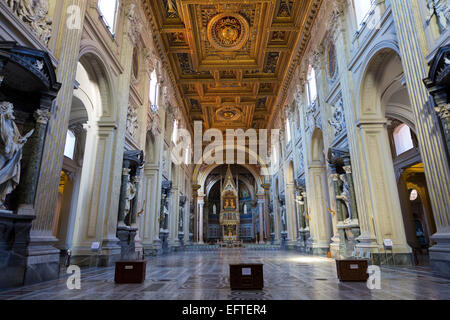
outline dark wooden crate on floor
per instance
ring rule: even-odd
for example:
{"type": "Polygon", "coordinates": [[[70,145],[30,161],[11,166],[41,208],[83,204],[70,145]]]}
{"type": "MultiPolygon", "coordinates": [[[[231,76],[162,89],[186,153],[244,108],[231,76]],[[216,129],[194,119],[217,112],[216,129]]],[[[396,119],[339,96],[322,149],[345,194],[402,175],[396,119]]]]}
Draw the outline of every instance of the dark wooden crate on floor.
{"type": "Polygon", "coordinates": [[[360,260],[350,259],[348,260],[336,260],[337,272],[338,277],[340,281],[352,281],[365,282],[368,280],[369,276],[367,272],[368,270],[368,260],[360,260]]]}
{"type": "Polygon", "coordinates": [[[264,287],[263,264],[230,264],[230,284],[231,290],[262,290],[264,287]]]}
{"type": "Polygon", "coordinates": [[[119,284],[123,284],[144,283],[146,276],[146,261],[120,261],[116,263],[115,276],[115,282],[119,284]]]}

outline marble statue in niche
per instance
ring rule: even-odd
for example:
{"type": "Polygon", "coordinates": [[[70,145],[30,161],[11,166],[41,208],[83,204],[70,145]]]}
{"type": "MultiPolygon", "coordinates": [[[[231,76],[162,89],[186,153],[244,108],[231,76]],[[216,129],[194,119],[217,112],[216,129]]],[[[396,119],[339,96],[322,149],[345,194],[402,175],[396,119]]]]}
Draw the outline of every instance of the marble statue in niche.
{"type": "Polygon", "coordinates": [[[213,206],[213,215],[216,215],[217,213],[217,207],[215,203],[213,206]]]}
{"type": "Polygon", "coordinates": [[[34,130],[32,130],[24,136],[21,135],[15,121],[13,104],[9,102],[2,102],[0,105],[0,167],[0,209],[6,210],[5,202],[7,196],[15,190],[20,181],[21,162],[23,147],[29,137],[33,134],[34,130]]]}
{"type": "Polygon", "coordinates": [[[286,207],[284,203],[281,208],[281,215],[282,229],[283,231],[287,230],[286,213],[286,207]]]}
{"type": "Polygon", "coordinates": [[[347,178],[346,174],[341,174],[339,177],[342,182],[342,192],[340,196],[339,194],[336,198],[344,202],[347,215],[346,213],[345,218],[345,222],[349,222],[353,219],[352,214],[351,202],[350,187],[347,178]]]}
{"type": "Polygon", "coordinates": [[[6,0],[7,4],[12,10],[21,20],[30,25],[33,30],[40,39],[47,45],[51,37],[52,33],[52,20],[46,17],[49,11],[48,4],[48,0],[6,0]]]}
{"type": "Polygon", "coordinates": [[[136,197],[137,177],[135,176],[130,180],[132,181],[128,181],[127,185],[126,196],[125,215],[126,217],[130,217],[130,213],[132,208],[132,204],[135,197],[136,197]]]}

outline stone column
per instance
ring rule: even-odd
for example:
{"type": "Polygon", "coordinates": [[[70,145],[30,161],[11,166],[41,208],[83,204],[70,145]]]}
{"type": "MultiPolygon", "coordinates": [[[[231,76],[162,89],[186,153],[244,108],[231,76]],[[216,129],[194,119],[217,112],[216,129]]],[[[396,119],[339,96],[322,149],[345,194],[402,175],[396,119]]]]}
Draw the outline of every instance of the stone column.
{"type": "Polygon", "coordinates": [[[265,194],[264,216],[265,228],[264,232],[266,239],[269,239],[271,232],[271,221],[269,216],[270,214],[269,210],[270,200],[270,184],[263,184],[262,187],[264,188],[265,194]]]}
{"type": "MultiPolygon", "coordinates": [[[[80,188],[76,210],[76,219],[73,235],[72,255],[76,264],[83,265],[91,262],[90,258],[93,254],[91,250],[91,246],[93,242],[100,242],[102,246],[101,249],[101,254],[96,257],[96,261],[101,265],[108,265],[114,261],[114,256],[119,254],[119,249],[117,236],[118,210],[119,206],[115,207],[114,212],[110,212],[111,208],[110,203],[112,199],[111,185],[113,177],[111,174],[113,161],[111,151],[113,149],[115,133],[117,128],[115,124],[97,123],[88,122],[84,127],[87,131],[86,145],[85,150],[85,156],[91,155],[91,161],[84,161],[80,184],[80,188]],[[114,231],[109,228],[114,226],[114,231]]],[[[119,201],[120,188],[115,192],[117,205],[119,201]]],[[[119,172],[123,172],[121,168],[119,172]]]]}
{"type": "MultiPolygon", "coordinates": [[[[411,264],[411,250],[406,241],[406,238],[398,192],[389,142],[386,127],[386,120],[363,120],[358,123],[360,133],[361,143],[365,172],[363,172],[365,192],[360,196],[365,200],[367,207],[367,212],[364,218],[373,222],[376,232],[376,243],[378,248],[372,253],[377,254],[383,249],[383,243],[384,239],[389,239],[393,240],[395,256],[397,260],[396,264],[411,264]]],[[[358,242],[357,247],[366,249],[371,247],[365,240],[358,242]]],[[[358,240],[362,240],[359,236],[358,240]]]]}
{"type": "Polygon", "coordinates": [[[171,246],[175,246],[179,244],[178,233],[178,227],[179,207],[180,209],[179,202],[179,189],[177,184],[176,183],[172,189],[171,196],[171,197],[169,205],[171,214],[171,220],[170,220],[168,225],[169,233],[169,241],[171,246]]]}
{"type": "Polygon", "coordinates": [[[41,163],[43,150],[46,137],[47,127],[51,114],[49,110],[44,108],[36,110],[34,116],[36,120],[35,130],[32,138],[30,142],[30,157],[25,170],[25,173],[21,179],[20,195],[18,201],[19,204],[17,214],[22,215],[34,215],[35,213],[34,206],[41,163]]]}
{"type": "Polygon", "coordinates": [[[287,229],[288,241],[290,245],[295,245],[297,240],[297,229],[296,216],[295,193],[295,183],[287,183],[286,186],[286,225],[287,229]]]}
{"type": "Polygon", "coordinates": [[[54,34],[54,41],[53,54],[58,61],[56,73],[56,78],[62,83],[55,103],[58,107],[58,111],[54,115],[50,124],[52,130],[47,130],[47,135],[40,162],[39,179],[34,200],[34,207],[36,218],[33,222],[31,233],[31,241],[29,250],[31,269],[37,274],[36,281],[53,279],[58,277],[59,267],[59,250],[52,247],[57,240],[52,236],[53,218],[55,212],[58,194],[58,188],[60,181],[65,143],[65,134],[67,130],[71,107],[78,60],[82,29],[75,29],[65,28],[65,22],[69,17],[68,7],[74,5],[80,7],[80,21],[84,21],[87,1],[81,0],[66,0],[61,7],[61,20],[64,25],[58,34],[54,34]]]}
{"type": "Polygon", "coordinates": [[[411,97],[411,106],[415,117],[416,131],[427,181],[427,185],[438,232],[431,237],[437,244],[430,249],[430,264],[435,271],[450,276],[450,171],[448,158],[445,151],[446,143],[439,130],[436,130],[438,120],[430,102],[429,94],[421,79],[427,78],[427,67],[424,55],[428,48],[423,28],[423,21],[416,19],[418,10],[418,1],[391,0],[391,4],[395,26],[397,34],[408,91],[411,97]]]}
{"type": "Polygon", "coordinates": [[[264,238],[264,212],[265,196],[264,194],[261,194],[257,195],[258,199],[259,219],[259,242],[260,244],[264,244],[265,243],[264,238]]]}
{"type": "Polygon", "coordinates": [[[308,168],[309,180],[308,194],[309,192],[308,202],[311,208],[310,220],[311,232],[313,240],[313,253],[319,255],[327,255],[329,249],[331,236],[331,229],[330,225],[331,223],[326,205],[326,195],[323,187],[326,185],[324,174],[325,169],[322,164],[313,164],[308,168]]]}
{"type": "Polygon", "coordinates": [[[143,222],[140,228],[142,236],[142,244],[146,253],[154,253],[158,250],[159,244],[159,228],[158,223],[160,208],[161,186],[159,168],[157,164],[147,164],[144,166],[143,199],[145,199],[145,204],[143,222]]]}
{"type": "Polygon", "coordinates": [[[188,228],[189,232],[189,236],[188,238],[190,243],[193,243],[194,241],[194,232],[195,216],[194,211],[195,213],[195,208],[193,203],[191,203],[189,209],[189,224],[188,228]]]}
{"type": "Polygon", "coordinates": [[[193,215],[194,213],[193,228],[193,240],[194,242],[198,242],[199,241],[198,234],[198,225],[199,221],[198,216],[198,191],[200,190],[201,186],[199,185],[194,185],[192,186],[192,190],[193,204],[194,210],[193,215]]]}
{"type": "Polygon", "coordinates": [[[203,224],[204,216],[203,218],[204,202],[204,196],[200,195],[199,194],[197,202],[198,206],[198,225],[197,229],[198,235],[197,237],[198,241],[196,241],[200,244],[204,244],[203,235],[203,224]]]}

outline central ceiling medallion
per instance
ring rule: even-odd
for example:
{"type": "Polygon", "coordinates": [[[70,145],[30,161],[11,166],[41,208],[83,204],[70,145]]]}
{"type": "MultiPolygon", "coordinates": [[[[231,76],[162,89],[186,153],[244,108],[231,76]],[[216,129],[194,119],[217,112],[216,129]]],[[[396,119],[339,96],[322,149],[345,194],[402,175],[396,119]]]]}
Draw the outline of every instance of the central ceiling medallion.
{"type": "Polygon", "coordinates": [[[241,116],[241,111],[237,108],[233,106],[227,106],[220,108],[216,113],[217,119],[221,121],[234,121],[238,120],[241,116]]]}
{"type": "Polygon", "coordinates": [[[214,16],[208,24],[208,39],[212,46],[219,50],[226,51],[232,51],[241,49],[245,44],[249,37],[249,25],[246,19],[238,13],[224,13],[214,16]]]}

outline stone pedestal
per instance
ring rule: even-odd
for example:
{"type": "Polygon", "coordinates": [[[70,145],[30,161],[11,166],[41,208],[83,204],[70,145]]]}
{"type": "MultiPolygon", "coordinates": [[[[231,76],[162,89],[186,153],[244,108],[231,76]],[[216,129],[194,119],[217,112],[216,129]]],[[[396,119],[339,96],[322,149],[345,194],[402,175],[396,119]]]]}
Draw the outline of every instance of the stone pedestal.
{"type": "Polygon", "coordinates": [[[137,259],[135,244],[135,240],[137,229],[129,227],[119,227],[117,231],[117,236],[119,239],[119,244],[121,248],[120,261],[132,261],[137,259]]]}
{"type": "Polygon", "coordinates": [[[287,231],[283,231],[282,233],[281,231],[281,248],[283,249],[287,249],[288,241],[288,235],[287,231]]]}
{"type": "Polygon", "coordinates": [[[303,253],[307,253],[307,240],[310,236],[309,230],[308,228],[304,228],[299,230],[299,235],[297,243],[298,245],[298,250],[303,253]]]}
{"type": "Polygon", "coordinates": [[[341,258],[347,258],[352,256],[352,254],[356,247],[357,241],[356,239],[360,236],[360,230],[359,226],[357,222],[344,223],[340,222],[337,226],[339,232],[340,244],[340,248],[339,253],[341,258]]]}
{"type": "Polygon", "coordinates": [[[2,231],[0,234],[0,288],[7,288],[25,285],[25,276],[28,266],[28,248],[30,240],[29,234],[34,216],[20,215],[13,214],[11,211],[0,210],[0,228],[2,231]]]}
{"type": "Polygon", "coordinates": [[[183,248],[184,246],[184,232],[179,232],[178,237],[178,242],[180,247],[183,248]]]}
{"type": "Polygon", "coordinates": [[[165,254],[170,252],[169,239],[169,231],[167,230],[162,230],[164,231],[160,231],[160,235],[161,247],[158,251],[159,254],[165,254]]]}
{"type": "Polygon", "coordinates": [[[432,236],[432,240],[438,243],[429,249],[430,259],[430,264],[434,273],[438,275],[450,278],[450,228],[447,228],[446,232],[438,232],[432,236]]]}
{"type": "Polygon", "coordinates": [[[59,271],[60,251],[53,246],[58,240],[52,236],[38,236],[32,230],[30,234],[30,241],[27,252],[27,263],[24,282],[24,285],[28,285],[40,282],[56,279],[59,275],[59,271]]]}

